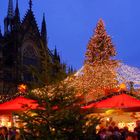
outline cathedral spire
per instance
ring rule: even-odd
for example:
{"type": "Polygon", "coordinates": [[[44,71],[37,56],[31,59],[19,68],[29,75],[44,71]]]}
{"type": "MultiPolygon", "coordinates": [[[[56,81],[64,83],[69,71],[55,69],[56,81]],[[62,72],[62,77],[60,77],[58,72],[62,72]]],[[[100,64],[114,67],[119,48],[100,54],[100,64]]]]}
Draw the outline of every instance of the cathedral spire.
{"type": "Polygon", "coordinates": [[[32,10],[32,0],[29,0],[29,9],[32,10]]]}
{"type": "Polygon", "coordinates": [[[9,0],[8,9],[7,17],[9,18],[13,18],[14,14],[13,9],[13,0],[9,0]]]}
{"type": "Polygon", "coordinates": [[[18,4],[18,0],[16,0],[16,4],[15,15],[15,19],[16,21],[14,22],[19,23],[20,21],[20,16],[18,4]]]}
{"type": "Polygon", "coordinates": [[[19,12],[18,4],[18,0],[16,0],[16,10],[15,11],[19,12]]]}
{"type": "Polygon", "coordinates": [[[60,64],[60,57],[56,47],[55,45],[54,54],[54,58],[56,62],[57,60],[60,64]]]}
{"type": "MultiPolygon", "coordinates": [[[[41,36],[43,40],[44,43],[48,43],[47,42],[47,31],[46,27],[45,14],[43,14],[43,17],[41,31],[41,36]]],[[[46,45],[47,45],[48,44],[46,44],[46,45]]]]}

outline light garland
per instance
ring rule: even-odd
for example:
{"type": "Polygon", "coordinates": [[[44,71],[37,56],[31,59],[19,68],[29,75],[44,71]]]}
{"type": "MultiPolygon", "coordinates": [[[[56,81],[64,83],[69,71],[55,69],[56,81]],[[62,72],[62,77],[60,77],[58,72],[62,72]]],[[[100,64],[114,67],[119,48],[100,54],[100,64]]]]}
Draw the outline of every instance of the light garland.
{"type": "Polygon", "coordinates": [[[71,83],[75,88],[76,86],[77,91],[82,94],[88,97],[87,103],[89,100],[93,100],[104,96],[109,93],[114,91],[118,91],[119,87],[119,85],[117,81],[116,74],[116,64],[111,64],[106,62],[106,64],[98,65],[94,66],[94,67],[86,65],[85,64],[83,68],[75,74],[75,77],[73,77],[73,81],[71,83]],[[91,95],[91,97],[88,96],[91,95]],[[93,99],[90,99],[91,98],[93,99]]]}
{"type": "Polygon", "coordinates": [[[26,93],[27,89],[27,85],[23,84],[20,84],[18,87],[18,91],[21,93],[26,93]]]}
{"type": "Polygon", "coordinates": [[[127,84],[128,86],[129,82],[133,81],[132,82],[134,83],[134,87],[136,88],[140,88],[140,69],[136,68],[137,67],[132,67],[122,63],[120,63],[120,67],[118,68],[117,73],[118,76],[117,77],[119,82],[122,83],[123,82],[127,84]]]}
{"type": "Polygon", "coordinates": [[[24,96],[23,97],[27,95],[24,93],[17,93],[13,95],[0,95],[0,104],[1,104],[8,101],[12,100],[20,96],[24,96]]]}

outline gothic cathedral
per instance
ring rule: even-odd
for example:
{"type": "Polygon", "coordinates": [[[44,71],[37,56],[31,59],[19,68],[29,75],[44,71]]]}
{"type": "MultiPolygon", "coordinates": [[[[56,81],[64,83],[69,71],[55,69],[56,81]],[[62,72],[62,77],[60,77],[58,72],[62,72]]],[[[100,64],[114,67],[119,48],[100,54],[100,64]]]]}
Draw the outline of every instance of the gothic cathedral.
{"type": "Polygon", "coordinates": [[[29,0],[29,8],[21,22],[20,18],[20,14],[18,6],[18,0],[16,2],[16,7],[14,11],[13,6],[13,0],[9,0],[8,8],[8,12],[7,15],[4,20],[4,33],[0,33],[0,94],[11,94],[15,93],[17,89],[17,85],[21,83],[29,84],[33,79],[34,78],[32,74],[29,71],[27,67],[28,66],[32,65],[33,66],[40,71],[42,70],[41,59],[43,55],[42,53],[46,52],[52,60],[53,62],[54,54],[48,49],[47,38],[47,34],[46,27],[45,16],[43,16],[41,31],[39,31],[35,18],[32,8],[32,0],[29,0]]]}

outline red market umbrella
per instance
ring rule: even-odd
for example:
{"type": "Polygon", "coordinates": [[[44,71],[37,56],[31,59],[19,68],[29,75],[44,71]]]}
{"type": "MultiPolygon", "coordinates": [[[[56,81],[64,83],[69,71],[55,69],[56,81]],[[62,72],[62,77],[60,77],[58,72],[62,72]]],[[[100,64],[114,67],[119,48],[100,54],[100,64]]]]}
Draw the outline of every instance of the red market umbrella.
{"type": "Polygon", "coordinates": [[[27,106],[25,105],[29,106],[31,109],[35,109],[39,106],[38,105],[35,100],[30,99],[20,96],[18,97],[16,97],[16,98],[9,101],[5,102],[1,104],[0,105],[0,111],[21,111],[25,110],[25,109],[26,107],[25,108],[22,106],[27,106]]]}
{"type": "Polygon", "coordinates": [[[106,99],[103,100],[95,103],[92,103],[88,105],[82,107],[82,109],[89,109],[93,108],[98,109],[108,109],[112,108],[115,109],[120,108],[118,109],[138,108],[140,109],[140,100],[137,99],[132,96],[128,95],[123,93],[124,94],[115,95],[110,98],[106,99]]]}

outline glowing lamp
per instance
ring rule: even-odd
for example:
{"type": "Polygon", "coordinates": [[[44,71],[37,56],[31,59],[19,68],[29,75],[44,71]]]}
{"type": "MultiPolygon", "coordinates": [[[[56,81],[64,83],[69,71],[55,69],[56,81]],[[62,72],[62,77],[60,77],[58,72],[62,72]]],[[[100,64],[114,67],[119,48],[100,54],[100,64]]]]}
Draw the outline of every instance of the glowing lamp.
{"type": "Polygon", "coordinates": [[[111,119],[109,118],[105,119],[108,121],[111,119]]]}
{"type": "Polygon", "coordinates": [[[114,114],[121,115],[123,114],[123,111],[119,109],[109,109],[111,110],[107,110],[105,113],[106,115],[110,115],[114,114]]]}
{"type": "Polygon", "coordinates": [[[11,122],[7,122],[7,127],[10,128],[11,126],[11,122]]]}
{"type": "Polygon", "coordinates": [[[22,93],[25,93],[27,89],[27,86],[24,84],[22,84],[18,86],[18,91],[22,93]]]}
{"type": "Polygon", "coordinates": [[[113,109],[109,109],[111,110],[107,110],[105,113],[106,115],[110,115],[114,113],[116,111],[113,109]]]}
{"type": "Polygon", "coordinates": [[[126,89],[126,85],[123,83],[121,84],[120,84],[119,88],[120,86],[120,90],[125,90],[126,89]]]}

